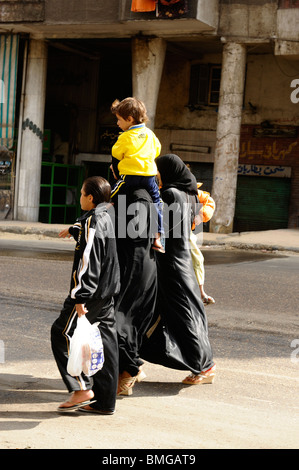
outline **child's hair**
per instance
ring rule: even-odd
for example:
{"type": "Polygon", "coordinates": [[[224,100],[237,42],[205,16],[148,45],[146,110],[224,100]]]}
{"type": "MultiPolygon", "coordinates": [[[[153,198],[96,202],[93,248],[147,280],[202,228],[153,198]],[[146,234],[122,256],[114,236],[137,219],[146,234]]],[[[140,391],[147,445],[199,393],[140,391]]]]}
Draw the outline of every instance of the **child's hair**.
{"type": "Polygon", "coordinates": [[[146,108],[143,102],[136,98],[132,97],[128,97],[121,101],[116,100],[112,103],[111,110],[112,114],[117,114],[123,118],[123,119],[128,120],[129,116],[132,116],[136,124],[145,123],[148,121],[147,112],[146,108]]]}
{"type": "Polygon", "coordinates": [[[93,201],[95,205],[105,202],[109,202],[111,193],[111,187],[107,180],[100,176],[93,176],[86,179],[83,183],[83,189],[86,196],[91,195],[93,196],[93,201]]]}

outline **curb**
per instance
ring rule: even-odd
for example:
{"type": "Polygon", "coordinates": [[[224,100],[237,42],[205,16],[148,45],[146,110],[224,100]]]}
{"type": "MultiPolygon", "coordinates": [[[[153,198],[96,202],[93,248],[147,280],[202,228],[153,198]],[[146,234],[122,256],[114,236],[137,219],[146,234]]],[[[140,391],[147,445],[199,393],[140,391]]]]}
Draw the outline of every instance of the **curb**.
{"type": "Polygon", "coordinates": [[[248,250],[255,250],[278,251],[286,251],[290,252],[299,253],[299,247],[290,247],[273,244],[250,243],[223,241],[204,241],[202,246],[220,246],[223,248],[234,248],[248,250]]]}
{"type": "Polygon", "coordinates": [[[59,229],[55,230],[41,230],[29,228],[23,228],[19,227],[11,229],[8,227],[4,229],[0,228],[0,232],[3,233],[13,233],[19,235],[35,235],[48,237],[55,238],[57,237],[60,231],[59,229]]]}
{"type": "MultiPolygon", "coordinates": [[[[200,245],[203,247],[214,246],[219,246],[222,248],[227,249],[232,248],[244,250],[255,250],[278,251],[284,251],[296,253],[299,253],[299,247],[295,246],[284,246],[274,243],[270,244],[238,241],[232,240],[231,234],[229,239],[222,237],[218,240],[202,240],[200,245]]],[[[25,221],[23,225],[0,225],[0,233],[14,234],[19,235],[35,235],[40,237],[42,236],[57,239],[59,234],[62,229],[70,225],[62,225],[50,226],[46,224],[38,224],[34,226],[27,225],[25,221]]]]}
{"type": "Polygon", "coordinates": [[[52,226],[47,226],[49,225],[44,226],[42,225],[33,227],[29,225],[14,225],[16,226],[9,225],[1,226],[0,222],[0,233],[11,233],[19,235],[33,235],[49,237],[56,238],[62,229],[70,225],[52,226]]]}

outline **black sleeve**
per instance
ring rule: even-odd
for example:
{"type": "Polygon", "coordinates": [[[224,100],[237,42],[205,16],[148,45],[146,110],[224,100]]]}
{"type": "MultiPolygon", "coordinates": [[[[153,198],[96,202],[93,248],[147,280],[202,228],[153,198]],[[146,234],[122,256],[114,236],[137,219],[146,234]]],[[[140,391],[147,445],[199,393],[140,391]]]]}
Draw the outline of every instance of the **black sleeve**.
{"type": "Polygon", "coordinates": [[[75,224],[73,226],[69,227],[69,232],[72,237],[77,241],[78,241],[80,231],[82,228],[81,223],[79,222],[75,222],[75,224]]]}
{"type": "Polygon", "coordinates": [[[77,303],[84,303],[93,297],[98,288],[101,271],[102,261],[104,249],[103,239],[96,236],[96,230],[92,227],[88,227],[88,218],[85,227],[85,234],[86,244],[84,250],[81,255],[81,258],[78,265],[78,268],[74,274],[74,286],[71,292],[71,297],[76,300],[77,303]]]}

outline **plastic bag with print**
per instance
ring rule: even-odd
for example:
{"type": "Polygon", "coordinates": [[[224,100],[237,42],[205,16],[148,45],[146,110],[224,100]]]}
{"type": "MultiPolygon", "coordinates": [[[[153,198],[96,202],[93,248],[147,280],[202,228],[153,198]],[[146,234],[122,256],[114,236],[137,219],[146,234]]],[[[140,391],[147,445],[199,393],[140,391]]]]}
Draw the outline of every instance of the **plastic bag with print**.
{"type": "Polygon", "coordinates": [[[98,327],[99,322],[91,324],[84,314],[77,319],[77,325],[70,341],[70,351],[67,366],[67,372],[73,376],[78,376],[83,372],[86,376],[91,376],[103,368],[104,360],[104,356],[103,345],[100,331],[98,327]]]}

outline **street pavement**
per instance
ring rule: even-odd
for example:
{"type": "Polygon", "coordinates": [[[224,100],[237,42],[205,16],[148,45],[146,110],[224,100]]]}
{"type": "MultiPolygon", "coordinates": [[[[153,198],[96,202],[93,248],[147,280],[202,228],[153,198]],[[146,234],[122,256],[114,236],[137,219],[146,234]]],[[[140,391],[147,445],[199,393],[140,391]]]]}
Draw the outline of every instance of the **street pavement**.
{"type": "MultiPolygon", "coordinates": [[[[35,360],[29,357],[0,364],[0,449],[102,449],[99,463],[108,464],[122,463],[135,468],[139,460],[151,465],[156,454],[156,463],[162,462],[159,450],[170,465],[183,448],[183,456],[179,463],[194,464],[193,455],[197,463],[202,462],[202,454],[196,454],[200,449],[289,448],[298,448],[299,439],[298,416],[298,361],[292,363],[285,351],[290,349],[289,340],[298,337],[296,313],[293,308],[284,321],[284,332],[279,328],[280,322],[273,312],[264,312],[263,328],[258,328],[258,322],[251,323],[250,313],[244,306],[244,312],[231,312],[225,307],[218,316],[213,313],[213,305],[208,313],[209,321],[213,325],[215,338],[235,335],[240,339],[232,341],[231,356],[216,358],[218,370],[214,386],[186,387],[180,383],[185,374],[180,371],[173,371],[154,364],[146,364],[147,379],[137,386],[132,396],[117,399],[117,413],[112,417],[87,415],[77,412],[59,416],[56,410],[58,404],[66,399],[67,394],[50,351],[47,338],[49,327],[59,308],[49,302],[48,321],[41,325],[34,296],[31,301],[25,297],[16,306],[13,302],[1,316],[7,320],[4,330],[11,330],[12,338],[16,336],[14,322],[18,321],[19,329],[24,324],[23,336],[20,345],[25,344],[37,355],[35,360]],[[248,332],[239,330],[242,316],[248,323],[248,332]],[[271,347],[267,349],[264,334],[268,334],[271,347]],[[219,316],[222,327],[214,327],[219,316]],[[259,369],[254,359],[259,355],[259,369]],[[138,454],[137,449],[143,449],[146,454],[138,454]],[[40,333],[36,335],[35,328],[40,328],[40,333]],[[137,461],[122,460],[129,457],[137,461]],[[244,355],[243,345],[249,356],[244,355]],[[265,348],[264,357],[260,352],[265,348]]],[[[299,229],[279,230],[225,235],[205,233],[198,235],[198,241],[205,246],[218,247],[222,250],[239,249],[247,251],[282,252],[293,260],[290,269],[296,269],[299,250],[299,229]]],[[[36,247],[57,244],[61,250],[73,251],[74,244],[67,240],[58,239],[58,233],[66,226],[12,221],[0,221],[0,246],[5,249],[7,240],[26,240],[36,247]]],[[[61,261],[52,261],[50,266],[57,278],[53,286],[49,285],[49,290],[60,294],[58,266],[67,272],[61,277],[68,282],[68,267],[61,261]]],[[[269,269],[276,273],[280,264],[271,264],[269,269]]],[[[256,263],[247,265],[247,269],[253,269],[256,263]]],[[[297,341],[293,347],[297,353],[298,345],[297,341]]],[[[298,289],[294,286],[294,297],[298,289]]],[[[25,262],[18,267],[26,266],[25,262]]]]}

